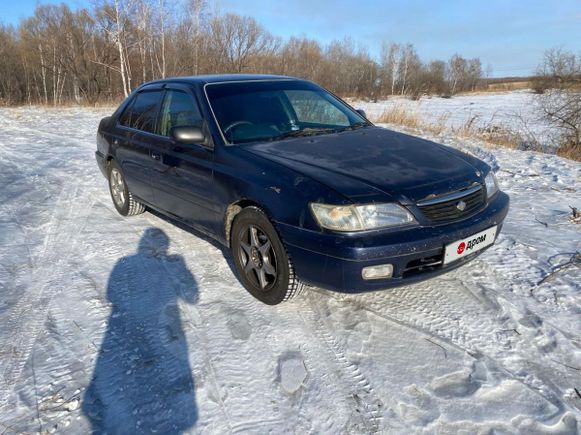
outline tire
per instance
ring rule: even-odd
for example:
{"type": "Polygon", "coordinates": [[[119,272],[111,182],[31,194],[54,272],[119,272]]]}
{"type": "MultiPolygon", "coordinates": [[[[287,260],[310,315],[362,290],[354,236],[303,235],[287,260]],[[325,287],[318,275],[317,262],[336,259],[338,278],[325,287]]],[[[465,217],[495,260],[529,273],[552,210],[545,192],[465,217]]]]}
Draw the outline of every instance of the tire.
{"type": "Polygon", "coordinates": [[[275,305],[289,300],[298,295],[304,290],[305,286],[295,275],[294,268],[283,244],[275,229],[263,211],[256,207],[246,207],[234,219],[231,234],[231,249],[237,271],[242,283],[249,293],[262,302],[269,305],[275,305]]]}
{"type": "Polygon", "coordinates": [[[109,165],[108,176],[109,187],[111,198],[116,209],[122,216],[132,216],[140,214],[145,211],[145,206],[136,200],[129,190],[120,167],[114,160],[111,160],[109,165]]]}

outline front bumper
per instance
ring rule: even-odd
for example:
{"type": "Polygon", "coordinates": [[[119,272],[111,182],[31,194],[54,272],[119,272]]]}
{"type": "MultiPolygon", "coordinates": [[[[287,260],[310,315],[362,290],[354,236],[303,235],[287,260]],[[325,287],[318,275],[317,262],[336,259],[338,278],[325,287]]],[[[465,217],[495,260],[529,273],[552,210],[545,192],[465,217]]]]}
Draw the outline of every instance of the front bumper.
{"type": "Polygon", "coordinates": [[[340,292],[355,293],[385,289],[428,279],[454,269],[470,261],[483,252],[482,250],[449,264],[426,267],[422,263],[433,263],[435,259],[442,257],[445,245],[484,230],[498,224],[497,236],[509,209],[509,196],[499,191],[483,211],[472,217],[462,221],[444,225],[429,227],[418,227],[396,231],[376,231],[358,235],[311,231],[277,222],[277,227],[285,243],[293,263],[298,277],[307,284],[340,292]],[[391,279],[363,280],[361,273],[363,267],[390,263],[395,268],[391,279]]]}

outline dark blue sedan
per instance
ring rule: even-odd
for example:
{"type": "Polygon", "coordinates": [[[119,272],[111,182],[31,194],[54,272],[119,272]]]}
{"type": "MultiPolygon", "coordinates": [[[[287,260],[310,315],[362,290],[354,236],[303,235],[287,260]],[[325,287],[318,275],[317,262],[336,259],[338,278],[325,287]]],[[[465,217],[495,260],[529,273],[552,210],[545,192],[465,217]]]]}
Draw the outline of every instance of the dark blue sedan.
{"type": "Polygon", "coordinates": [[[500,191],[490,167],[479,159],[439,144],[372,125],[361,111],[356,111],[338,97],[308,81],[287,77],[255,75],[219,75],[167,79],[143,84],[126,99],[112,116],[103,119],[99,124],[96,158],[103,174],[107,177],[114,205],[122,216],[136,215],[149,207],[191,226],[230,247],[241,282],[253,296],[268,304],[277,304],[296,296],[307,284],[344,292],[358,292],[378,290],[423,280],[464,265],[495,242],[509,207],[509,197],[500,191]]]}

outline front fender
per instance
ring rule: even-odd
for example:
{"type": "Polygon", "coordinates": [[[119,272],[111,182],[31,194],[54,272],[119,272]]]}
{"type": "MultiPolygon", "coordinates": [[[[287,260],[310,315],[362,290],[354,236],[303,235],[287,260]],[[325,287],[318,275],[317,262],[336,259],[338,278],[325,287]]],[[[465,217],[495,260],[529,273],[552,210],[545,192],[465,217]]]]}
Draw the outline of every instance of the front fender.
{"type": "Polygon", "coordinates": [[[244,152],[243,147],[218,147],[216,151],[214,173],[214,184],[217,203],[222,206],[222,215],[226,217],[228,206],[241,202],[253,203],[263,208],[272,220],[301,228],[321,231],[309,210],[309,203],[314,201],[339,204],[350,203],[348,199],[326,186],[298,172],[291,169],[250,153],[244,152]]]}

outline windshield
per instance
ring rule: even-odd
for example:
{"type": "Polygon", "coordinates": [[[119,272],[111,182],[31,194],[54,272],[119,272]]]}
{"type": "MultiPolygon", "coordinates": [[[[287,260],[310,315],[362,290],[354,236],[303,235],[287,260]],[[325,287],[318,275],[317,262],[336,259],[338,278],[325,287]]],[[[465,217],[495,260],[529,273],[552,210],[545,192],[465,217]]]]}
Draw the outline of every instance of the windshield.
{"type": "Polygon", "coordinates": [[[232,144],[237,144],[250,142],[278,140],[291,137],[326,134],[359,128],[371,125],[367,120],[329,92],[311,83],[291,80],[255,82],[250,81],[210,84],[206,86],[206,92],[219,126],[226,140],[232,144]]]}

